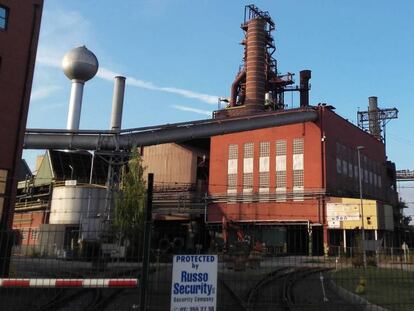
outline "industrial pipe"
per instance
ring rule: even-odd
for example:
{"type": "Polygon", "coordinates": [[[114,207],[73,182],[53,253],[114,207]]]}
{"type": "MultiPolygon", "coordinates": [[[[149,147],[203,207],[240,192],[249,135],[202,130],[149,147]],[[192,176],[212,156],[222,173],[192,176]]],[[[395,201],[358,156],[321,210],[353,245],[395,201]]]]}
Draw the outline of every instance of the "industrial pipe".
{"type": "Polygon", "coordinates": [[[236,104],[237,94],[238,96],[237,91],[242,81],[245,80],[246,76],[246,70],[244,69],[241,71],[240,71],[236,77],[236,78],[232,84],[231,88],[230,107],[234,107],[236,104]]]}
{"type": "Polygon", "coordinates": [[[110,129],[114,131],[121,131],[122,116],[124,96],[125,86],[125,80],[126,78],[122,76],[116,76],[114,79],[114,87],[112,105],[112,111],[110,129]]]}
{"type": "Polygon", "coordinates": [[[305,107],[309,106],[309,81],[311,77],[311,71],[309,70],[303,70],[301,71],[300,72],[300,107],[305,107]]]}
{"type": "Polygon", "coordinates": [[[108,131],[98,131],[95,133],[87,133],[68,131],[66,133],[60,130],[55,132],[52,130],[47,134],[44,129],[37,132],[34,130],[28,130],[25,135],[24,149],[56,149],[107,150],[130,149],[135,146],[144,146],[177,142],[200,138],[207,138],[212,136],[221,135],[238,132],[305,122],[315,121],[319,115],[313,108],[308,108],[274,113],[270,113],[219,120],[210,119],[197,121],[186,124],[180,123],[176,125],[174,124],[161,125],[152,129],[145,128],[141,129],[136,129],[132,132],[128,133],[124,130],[122,134],[114,133],[108,133],[108,131]]]}

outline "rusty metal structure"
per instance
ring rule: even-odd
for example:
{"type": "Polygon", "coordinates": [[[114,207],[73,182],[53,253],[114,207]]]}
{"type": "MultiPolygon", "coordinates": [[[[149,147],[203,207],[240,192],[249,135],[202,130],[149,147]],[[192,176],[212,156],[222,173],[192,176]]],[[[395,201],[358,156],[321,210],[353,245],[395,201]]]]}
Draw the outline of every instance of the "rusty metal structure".
{"type": "Polygon", "coordinates": [[[223,111],[216,111],[214,118],[230,117],[240,115],[247,115],[267,110],[280,110],[285,108],[284,97],[284,93],[288,91],[300,91],[300,106],[305,107],[309,105],[309,80],[311,77],[311,70],[304,70],[300,72],[300,86],[291,87],[294,82],[292,73],[288,73],[284,75],[279,75],[277,67],[277,62],[273,55],[276,49],[272,33],[276,29],[275,24],[267,11],[262,11],[252,4],[245,7],[244,20],[241,27],[246,35],[241,43],[244,47],[243,65],[241,66],[231,87],[231,93],[227,109],[223,111]]]}
{"type": "Polygon", "coordinates": [[[398,108],[378,108],[377,97],[373,96],[368,98],[369,102],[368,111],[357,111],[358,125],[362,130],[367,131],[376,138],[386,144],[386,124],[392,119],[398,118],[398,108]]]}

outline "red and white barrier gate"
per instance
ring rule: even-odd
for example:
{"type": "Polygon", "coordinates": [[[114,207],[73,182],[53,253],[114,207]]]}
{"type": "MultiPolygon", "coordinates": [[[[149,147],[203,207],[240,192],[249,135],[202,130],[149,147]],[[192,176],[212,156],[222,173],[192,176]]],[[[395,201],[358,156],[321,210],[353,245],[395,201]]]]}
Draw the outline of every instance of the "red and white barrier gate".
{"type": "Polygon", "coordinates": [[[63,279],[41,278],[33,278],[29,279],[21,278],[4,278],[0,280],[0,287],[9,287],[7,288],[16,287],[45,288],[115,288],[113,287],[122,288],[130,288],[138,286],[138,279],[125,278],[113,279],[95,279],[91,278],[87,279],[63,279]]]}

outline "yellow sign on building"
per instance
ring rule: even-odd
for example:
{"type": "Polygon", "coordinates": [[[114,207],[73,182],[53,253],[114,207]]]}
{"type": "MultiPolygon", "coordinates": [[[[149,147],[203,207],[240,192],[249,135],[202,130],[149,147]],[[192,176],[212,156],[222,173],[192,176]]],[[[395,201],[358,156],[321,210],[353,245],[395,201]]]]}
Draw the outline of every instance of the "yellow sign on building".
{"type": "Polygon", "coordinates": [[[330,202],[326,204],[326,211],[328,227],[334,229],[354,229],[362,227],[362,219],[361,215],[363,215],[364,221],[364,229],[379,229],[378,210],[379,203],[375,200],[362,200],[363,214],[361,207],[361,200],[352,198],[330,198],[330,202]]]}

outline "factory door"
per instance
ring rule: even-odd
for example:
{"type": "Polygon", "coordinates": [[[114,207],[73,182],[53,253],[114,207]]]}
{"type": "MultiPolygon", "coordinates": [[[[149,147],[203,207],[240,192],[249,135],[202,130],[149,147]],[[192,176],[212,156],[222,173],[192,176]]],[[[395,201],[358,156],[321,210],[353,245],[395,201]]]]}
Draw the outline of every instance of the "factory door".
{"type": "Polygon", "coordinates": [[[306,226],[304,225],[290,225],[288,226],[287,227],[287,248],[288,254],[301,255],[305,255],[307,254],[308,246],[308,231],[306,226]]]}
{"type": "Polygon", "coordinates": [[[319,227],[314,226],[312,229],[312,255],[315,256],[322,256],[323,254],[323,227],[321,226],[317,226],[319,227]]]}

